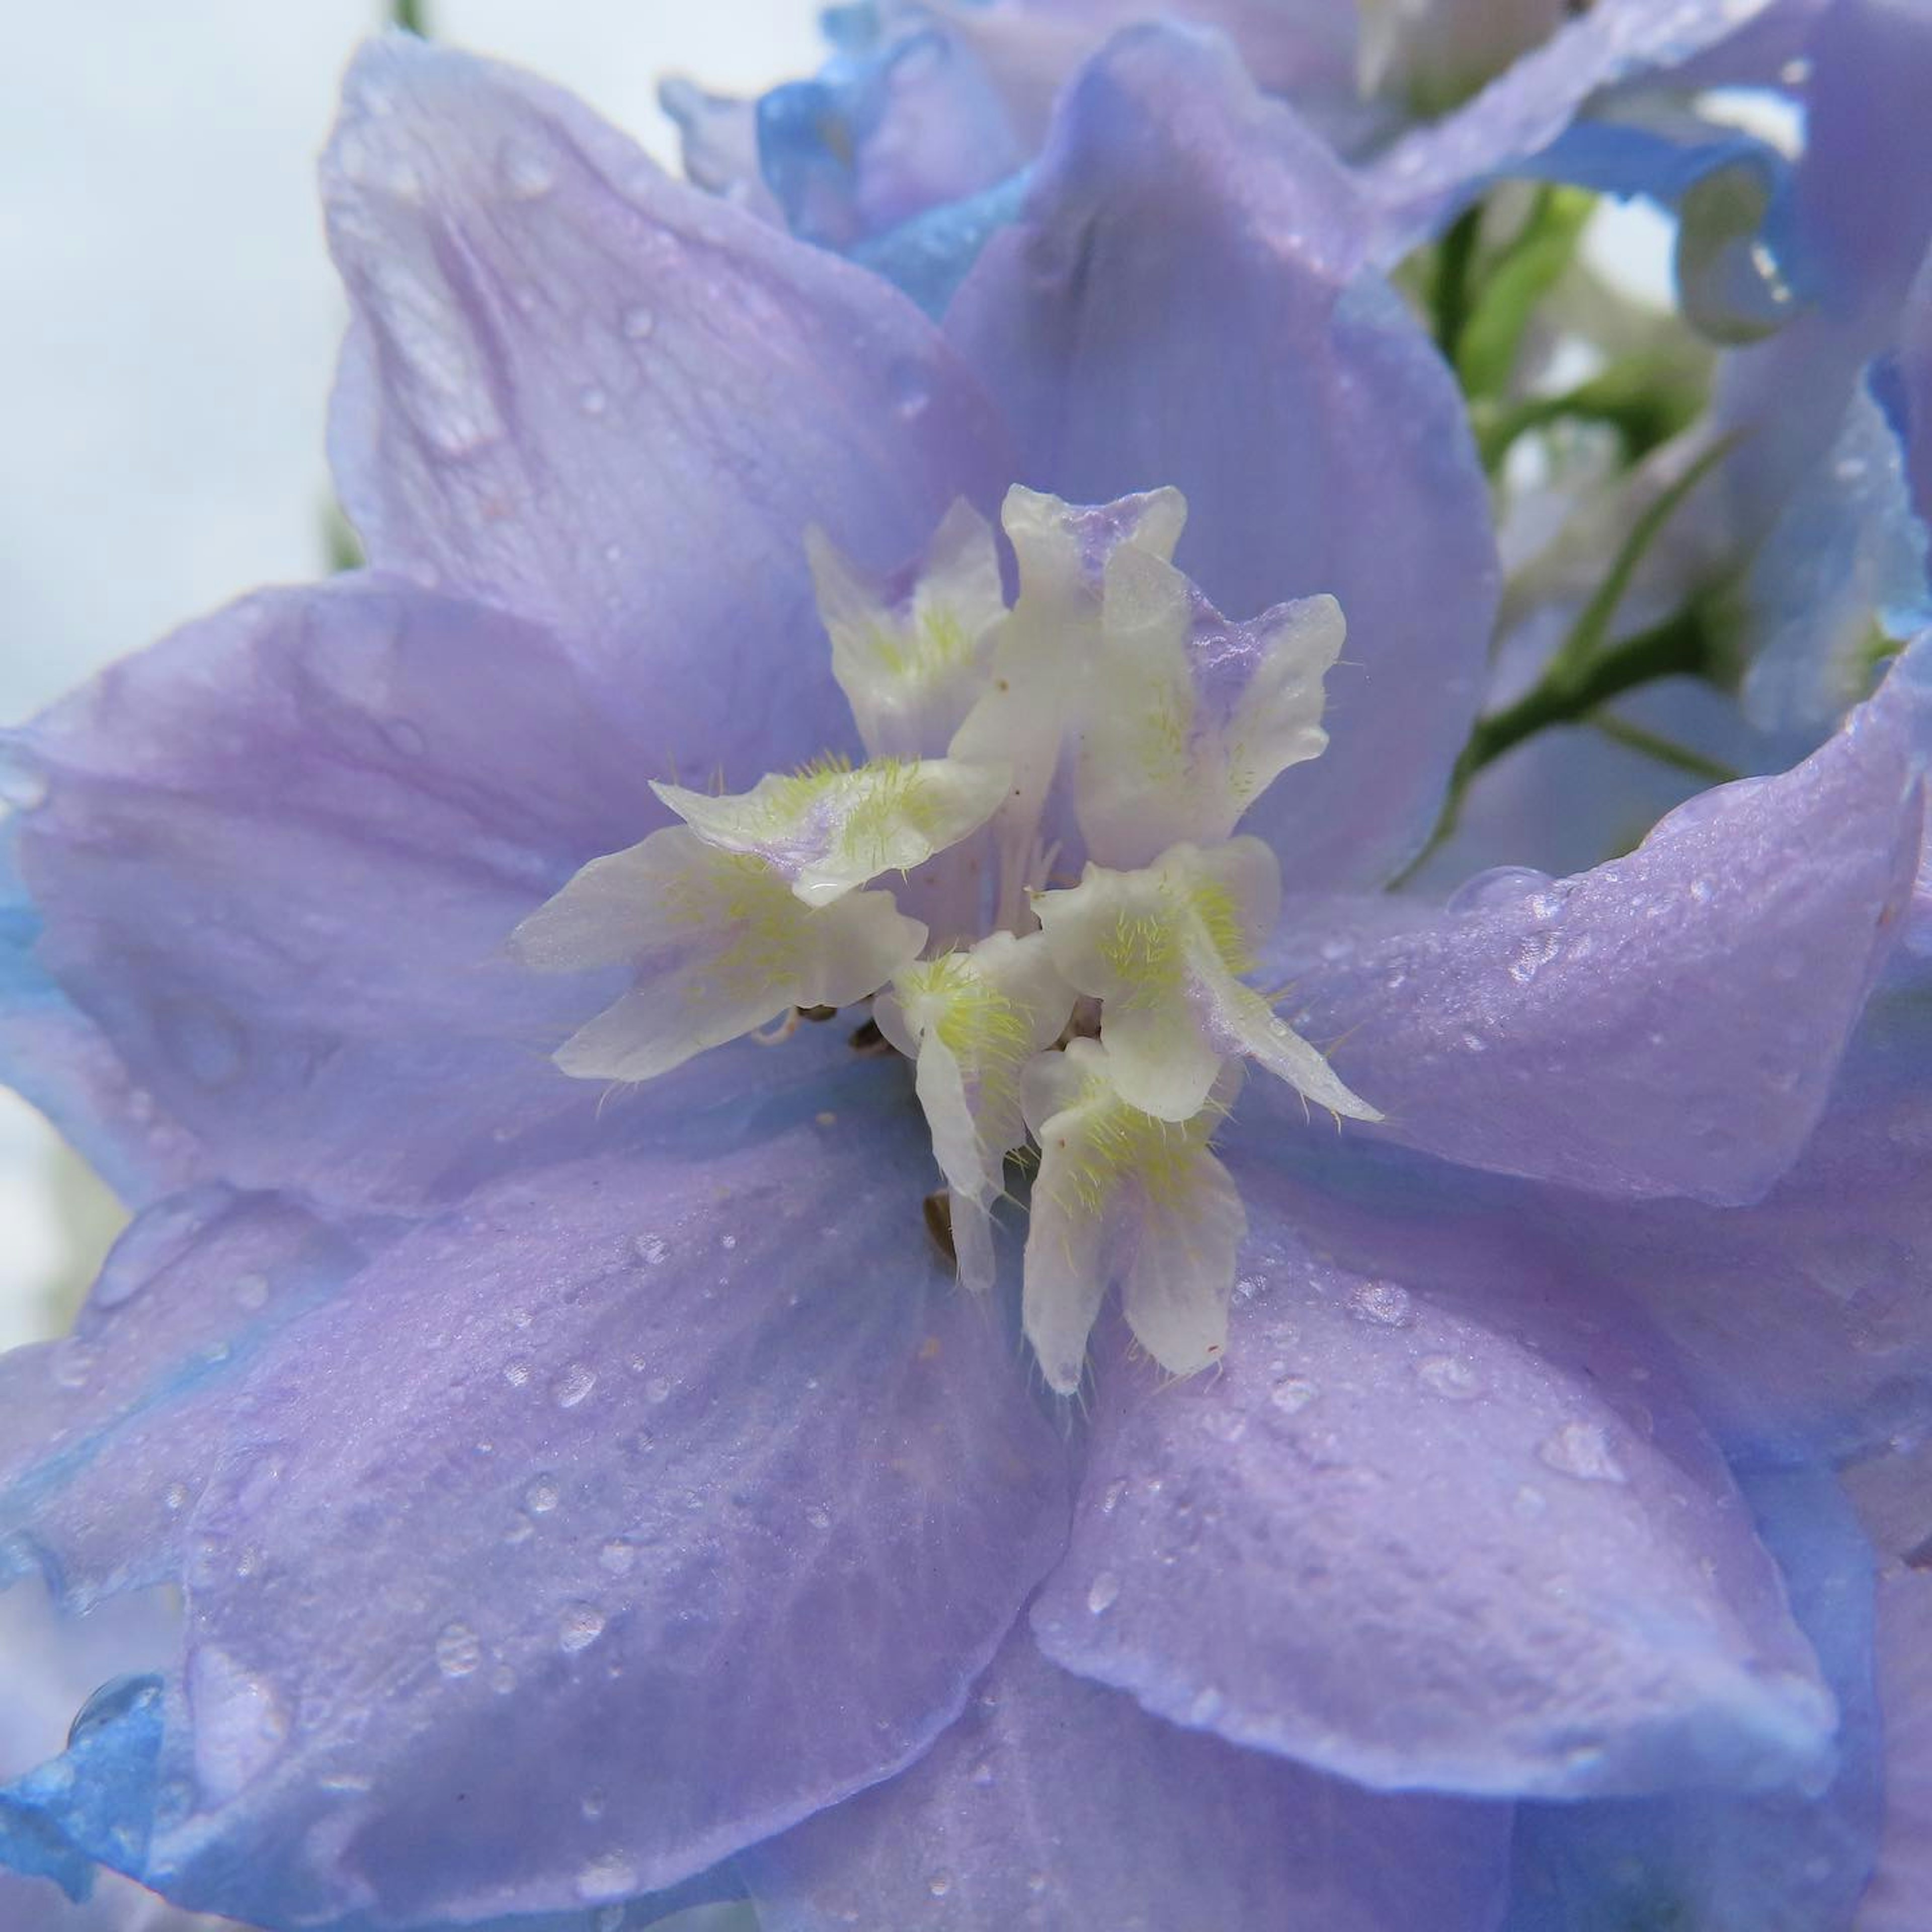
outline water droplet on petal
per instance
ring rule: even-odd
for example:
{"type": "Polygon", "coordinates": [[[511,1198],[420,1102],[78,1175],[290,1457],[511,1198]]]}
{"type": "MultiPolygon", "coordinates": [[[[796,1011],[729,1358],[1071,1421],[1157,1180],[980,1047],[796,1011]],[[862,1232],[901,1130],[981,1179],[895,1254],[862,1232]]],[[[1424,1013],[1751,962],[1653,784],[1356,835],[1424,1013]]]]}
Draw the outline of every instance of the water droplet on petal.
{"type": "Polygon", "coordinates": [[[482,1661],[482,1647],[475,1633],[466,1624],[454,1621],[443,1628],[436,1641],[435,1655],[438,1669],[446,1678],[458,1679],[469,1676],[479,1668],[482,1661]]]}
{"type": "Polygon", "coordinates": [[[579,406],[585,415],[593,417],[600,416],[608,410],[609,400],[608,394],[601,386],[589,384],[579,392],[579,406]]]}
{"type": "Polygon", "coordinates": [[[158,1675],[131,1674],[118,1676],[102,1684],[89,1696],[71,1721],[66,1742],[70,1748],[89,1733],[116,1722],[130,1714],[152,1706],[163,1694],[163,1681],[158,1675]]]}
{"type": "Polygon", "coordinates": [[[1358,1281],[1350,1291],[1351,1311],[1360,1319],[1378,1326],[1405,1328],[1412,1324],[1414,1319],[1412,1299],[1408,1291],[1394,1283],[1378,1280],[1358,1281]]]}
{"type": "Polygon", "coordinates": [[[524,1492],[524,1504],[531,1513],[537,1514],[546,1514],[555,1510],[561,1500],[560,1486],[553,1478],[544,1476],[533,1479],[524,1492]]]}
{"type": "Polygon", "coordinates": [[[86,1386],[98,1360],[98,1352],[88,1344],[72,1337],[58,1343],[51,1358],[52,1378],[60,1388],[77,1391],[86,1386]]]}
{"type": "Polygon", "coordinates": [[[1319,1393],[1316,1384],[1306,1378],[1291,1376],[1275,1384],[1270,1393],[1270,1401],[1276,1409],[1285,1414],[1293,1414],[1306,1408],[1319,1393]]]}
{"type": "Polygon", "coordinates": [[[586,1648],[602,1635],[605,1628],[605,1619],[602,1612],[590,1604],[580,1603],[566,1606],[559,1627],[559,1646],[566,1654],[573,1654],[586,1648]]]}
{"type": "Polygon", "coordinates": [[[256,1272],[238,1276],[232,1288],[236,1302],[246,1310],[259,1310],[265,1306],[269,1297],[270,1284],[266,1276],[256,1272]]]}
{"type": "Polygon", "coordinates": [[[604,1542],[599,1552],[600,1565],[608,1573],[615,1575],[627,1574],[634,1565],[636,1553],[634,1546],[624,1538],[612,1538],[604,1542]]]}
{"type": "Polygon", "coordinates": [[[1600,1424],[1578,1420],[1564,1424],[1538,1446],[1538,1456],[1546,1466],[1579,1480],[1621,1484],[1628,1480],[1612,1450],[1605,1430],[1600,1424]]]}
{"type": "Polygon", "coordinates": [[[655,1236],[641,1235],[636,1238],[634,1246],[640,1259],[650,1266],[661,1265],[668,1257],[670,1251],[668,1244],[662,1239],[655,1236]]]}
{"type": "Polygon", "coordinates": [[[1416,1364],[1415,1373],[1426,1389],[1436,1395],[1452,1400],[1470,1400],[1483,1392],[1483,1380],[1474,1366],[1465,1359],[1452,1355],[1438,1354],[1424,1358],[1416,1364]]]}
{"type": "Polygon", "coordinates": [[[636,1870],[631,1861],[621,1854],[612,1852],[590,1862],[579,1870],[574,1883],[576,1895],[585,1904],[626,1898],[639,1888],[636,1870]]]}
{"type": "Polygon", "coordinates": [[[578,1406],[592,1394],[598,1381],[596,1372],[583,1364],[571,1364],[562,1371],[553,1384],[552,1396],[558,1407],[567,1409],[578,1406]]]}
{"type": "Polygon", "coordinates": [[[522,1387],[528,1382],[532,1372],[531,1365],[527,1360],[518,1358],[506,1364],[502,1372],[505,1379],[513,1387],[522,1387]]]}
{"type": "Polygon", "coordinates": [[[662,1404],[668,1400],[672,1392],[672,1385],[669,1379],[662,1377],[655,1377],[646,1383],[644,1392],[647,1400],[653,1404],[662,1404]]]}
{"type": "Polygon", "coordinates": [[[557,171],[553,159],[520,142],[514,140],[506,144],[501,156],[500,172],[504,188],[514,199],[524,201],[537,200],[549,193],[556,184],[557,171]]]}
{"type": "Polygon", "coordinates": [[[1104,1614],[1118,1599],[1122,1588],[1120,1576],[1111,1571],[1102,1571],[1094,1578],[1087,1597],[1087,1604],[1090,1612],[1096,1616],[1104,1614]]]}
{"type": "Polygon", "coordinates": [[[952,1875],[946,1871],[941,1870],[933,1873],[927,1880],[927,1890],[934,1898],[945,1898],[952,1890],[955,1882],[952,1875]]]}
{"type": "Polygon", "coordinates": [[[656,317],[653,310],[642,305],[636,305],[625,309],[620,319],[620,327],[624,337],[633,341],[642,341],[649,338],[656,331],[656,317]]]}

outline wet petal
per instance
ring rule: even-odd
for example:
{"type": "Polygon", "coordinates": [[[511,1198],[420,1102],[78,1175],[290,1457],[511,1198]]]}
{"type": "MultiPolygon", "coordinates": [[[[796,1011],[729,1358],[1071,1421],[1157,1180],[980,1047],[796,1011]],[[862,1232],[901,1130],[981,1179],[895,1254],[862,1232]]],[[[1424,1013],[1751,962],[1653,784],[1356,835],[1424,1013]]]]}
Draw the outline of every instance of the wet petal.
{"type": "Polygon", "coordinates": [[[1516,1250],[1496,1224],[1463,1234],[1418,1215],[1383,1217],[1384,1273],[1364,1274],[1314,1258],[1294,1233],[1300,1204],[1250,1162],[1233,1160],[1251,1223],[1222,1374],[1162,1389],[1143,1366],[1111,1355],[1101,1372],[1094,1436],[1070,1553],[1034,1605],[1034,1629],[1055,1661],[1132,1692],[1155,1712],[1379,1786],[1570,1796],[1719,1783],[1772,1786],[1810,1773],[1826,1754],[1834,1714],[1741,1503],[1686,1408],[1602,1300],[1566,1305],[1562,1274],[1516,1250]]]}
{"type": "Polygon", "coordinates": [[[1318,1041],[1334,1039],[1340,1070],[1389,1117],[1378,1132],[1463,1162],[1626,1196],[1682,1193],[1719,1202],[1756,1198],[1791,1164],[1818,1119],[1846,1040],[1898,932],[1916,862],[1921,820],[1915,740],[1922,700],[1908,668],[1814,757],[1789,774],[1714,788],[1666,818],[1635,854],[1565,882],[1508,873],[1474,883],[1449,909],[1391,934],[1387,908],[1371,908],[1358,935],[1312,908],[1293,957],[1270,961],[1296,984],[1286,1011],[1297,1028],[1318,1041]]]}
{"type": "MultiPolygon", "coordinates": [[[[646,785],[651,755],[603,716],[583,677],[546,634],[511,618],[377,579],[351,577],[311,591],[263,592],[109,669],[23,735],[44,799],[17,826],[17,862],[40,922],[33,969],[60,991],[34,1010],[59,1048],[78,1012],[89,1028],[79,1064],[92,1091],[114,1093],[106,1051],[120,1064],[120,1119],[144,1115],[196,1150],[164,1172],[215,1172],[238,1185],[292,1188],[332,1202],[414,1203],[475,1159],[499,1160],[526,1130],[589,1118],[597,1097],[561,1078],[545,1057],[604,998],[528,974],[505,950],[516,922],[590,856],[628,843],[663,814],[646,785]]],[[[743,1090],[720,1064],[708,1070],[707,1090],[743,1090]]]]}
{"type": "Polygon", "coordinates": [[[988,503],[1010,472],[989,408],[932,328],[881,283],[662,175],[638,149],[564,95],[510,70],[394,35],[366,48],[352,68],[324,176],[332,244],[358,314],[331,428],[338,488],[371,558],[554,624],[598,676],[598,702],[633,730],[644,757],[704,772],[720,760],[749,778],[842,742],[843,712],[821,669],[802,538],[813,523],[869,568],[890,567],[921,546],[957,496],[988,503]]]}
{"type": "Polygon", "coordinates": [[[1184,492],[1192,516],[1174,559],[1221,609],[1243,617],[1287,598],[1332,593],[1348,621],[1349,670],[1330,680],[1330,754],[1286,774],[1245,822],[1279,850],[1292,884],[1378,880],[1424,838],[1478,701],[1497,574],[1486,490],[1455,383],[1414,320],[1361,264],[1365,208],[1340,164],[1286,110],[1258,98],[1224,46],[1168,28],[1121,36],[1070,88],[1022,221],[993,238],[949,311],[947,326],[1016,425],[1023,478],[1072,499],[1095,501],[1165,483],[1184,492]]]}
{"type": "Polygon", "coordinates": [[[1932,1890],[1932,1455],[1922,1444],[1885,1455],[1848,1472],[1847,1486],[1877,1548],[1877,1688],[1884,1729],[1883,1808],[1876,1869],[1857,1920],[1857,1932],[1914,1932],[1932,1890]]]}
{"type": "Polygon", "coordinates": [[[1836,1770],[1824,1788],[1744,1797],[1687,1792],[1634,1803],[1521,1806],[1517,1813],[1516,1868],[1508,1932],[1623,1932],[1632,1925],[1684,1924],[1703,1932],[1812,1932],[1851,1925],[1873,1866],[1880,1809],[1881,1712],[1874,1692],[1872,1551],[1831,1476],[1799,1470],[1756,1477],[1745,1488],[1760,1529],[1786,1576],[1795,1616],[1815,1647],[1840,1706],[1836,1770]]]}
{"type": "Polygon", "coordinates": [[[194,1509],[188,1640],[156,1772],[161,1801],[144,1870],[172,1894],[274,1923],[362,1910],[395,1924],[594,1905],[674,1882],[904,1764],[954,1715],[1064,1534],[1063,1451],[983,1302],[954,1295],[938,1274],[921,1223],[916,1117],[890,1069],[868,1064],[834,1118],[769,1121],[742,1150],[700,1160],[602,1159],[478,1190],[462,1213],[409,1234],[255,1366],[245,1402],[230,1405],[218,1467],[194,1509]]]}
{"type": "Polygon", "coordinates": [[[753,1886],[767,1932],[825,1932],[842,1926],[1050,1928],[1055,1932],[1132,1932],[1264,1926],[1287,1932],[1486,1932],[1500,1904],[1508,1826],[1508,1810],[1424,1797],[1378,1796],[1160,1722],[1121,1696],[1045,1663],[1023,1632],[1009,1642],[958,1721],[920,1762],[893,1782],[823,1814],[753,1855],[753,1886]]]}

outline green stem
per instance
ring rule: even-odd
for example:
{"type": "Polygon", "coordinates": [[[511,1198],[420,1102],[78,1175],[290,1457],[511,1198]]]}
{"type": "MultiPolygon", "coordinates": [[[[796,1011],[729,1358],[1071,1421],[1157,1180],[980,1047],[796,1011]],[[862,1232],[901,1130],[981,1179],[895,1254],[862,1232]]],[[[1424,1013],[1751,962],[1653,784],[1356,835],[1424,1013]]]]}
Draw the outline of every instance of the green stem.
{"type": "Polygon", "coordinates": [[[396,27],[425,39],[430,37],[427,7],[424,0],[392,0],[389,10],[392,23],[396,27]]]}
{"type": "Polygon", "coordinates": [[[1736,770],[1668,737],[1637,724],[1612,712],[1603,711],[1592,714],[1585,721],[1602,736],[1658,761],[1712,784],[1732,782],[1742,776],[1736,770]]]}
{"type": "Polygon", "coordinates": [[[1433,326],[1437,344],[1445,359],[1454,367],[1462,333],[1467,325],[1472,302],[1474,272],[1483,213],[1479,204],[1466,211],[1448,229],[1439,245],[1432,295],[1433,326]]]}

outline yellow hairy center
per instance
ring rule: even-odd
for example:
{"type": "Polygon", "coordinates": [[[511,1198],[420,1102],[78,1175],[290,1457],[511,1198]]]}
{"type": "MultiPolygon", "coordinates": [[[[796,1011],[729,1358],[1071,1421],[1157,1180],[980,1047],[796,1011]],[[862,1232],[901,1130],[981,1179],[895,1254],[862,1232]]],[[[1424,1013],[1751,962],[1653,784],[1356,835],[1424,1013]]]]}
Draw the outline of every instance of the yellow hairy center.
{"type": "Polygon", "coordinates": [[[1099,1214],[1123,1182],[1132,1180],[1156,1208],[1180,1206],[1194,1190],[1198,1177],[1198,1160],[1225,1110],[1213,1103],[1184,1124],[1162,1120],[1118,1100],[1103,1081],[1088,1080],[1072,1110],[1076,1121],[1064,1143],[1065,1160],[1059,1164],[1058,1186],[1064,1205],[1075,1204],[1085,1215],[1099,1214]]]}

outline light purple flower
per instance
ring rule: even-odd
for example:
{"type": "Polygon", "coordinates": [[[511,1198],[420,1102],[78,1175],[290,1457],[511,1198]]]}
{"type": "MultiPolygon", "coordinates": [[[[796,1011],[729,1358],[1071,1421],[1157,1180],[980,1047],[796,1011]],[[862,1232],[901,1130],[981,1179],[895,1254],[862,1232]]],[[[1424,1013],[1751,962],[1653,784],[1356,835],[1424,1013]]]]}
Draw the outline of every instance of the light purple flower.
{"type": "MultiPolygon", "coordinates": [[[[1312,1932],[1486,1932],[1537,1895],[1510,1849],[1656,1819],[1688,1786],[1726,1826],[1828,1779],[1845,1666],[1781,1538],[1782,1572],[1726,1458],[1868,1448],[1932,1386],[1932,1336],[1916,1301],[1872,1352],[1850,1311],[1922,1257],[1922,793],[1924,670],[1916,654],[1804,765],[1684,807],[1628,860],[1566,880],[1490,880],[1447,910],[1366,899],[1426,837],[1476,704],[1496,592],[1486,490],[1449,372],[1372,268],[1361,186],[1216,43],[1158,28],[1114,40],[1065,93],[1022,213],[982,252],[940,328],[866,272],[664,178],[572,100],[525,77],[393,39],[359,59],[324,173],[332,239],[356,307],[330,442],[370,572],[247,600],[115,668],[16,737],[11,1069],[142,1207],[69,1340],[8,1359],[0,1549],[77,1606],[175,1578],[187,1613],[160,1688],[7,1795],[0,1833],[266,1925],[386,1928],[506,1918],[601,1929],[747,1888],[771,1925],[1250,1926],[1288,1906],[1312,1932]],[[1094,1331],[1089,1413],[1054,1412],[1015,1344],[1004,1300],[955,1288],[920,1210],[935,1177],[910,1080],[831,1024],[722,1046],[604,1104],[547,1056],[627,988],[628,968],[545,977],[508,956],[508,936],[590,862],[664,833],[669,814],[849,905],[836,826],[722,820],[763,773],[932,723],[829,678],[813,590],[884,582],[1015,482],[1101,506],[1066,524],[1094,567],[1186,493],[1184,639],[1207,689],[1336,597],[1348,622],[1320,756],[1285,698],[1293,762],[1240,821],[1289,887],[1294,1011],[1382,1122],[1313,1127],[1257,1072],[1218,1142],[1244,1209],[1222,1372],[1163,1383],[1108,1306],[1094,1331]],[[1724,1374],[1707,1328],[1756,1293],[1767,1242],[1789,1261],[1754,1346],[1724,1374]],[[1804,1318],[1827,1385],[1792,1388],[1776,1339],[1804,1318]],[[1852,1210],[1886,1230],[1871,1251],[1843,1240],[1852,1210]]],[[[1125,818],[1075,757],[1074,804],[1041,782],[1069,865],[1125,818]]],[[[1857,1896],[1858,1822],[1825,1910],[1857,1896]]],[[[1685,1897],[1707,1876],[1697,1845],[1666,1870],[1685,1897]]]]}

